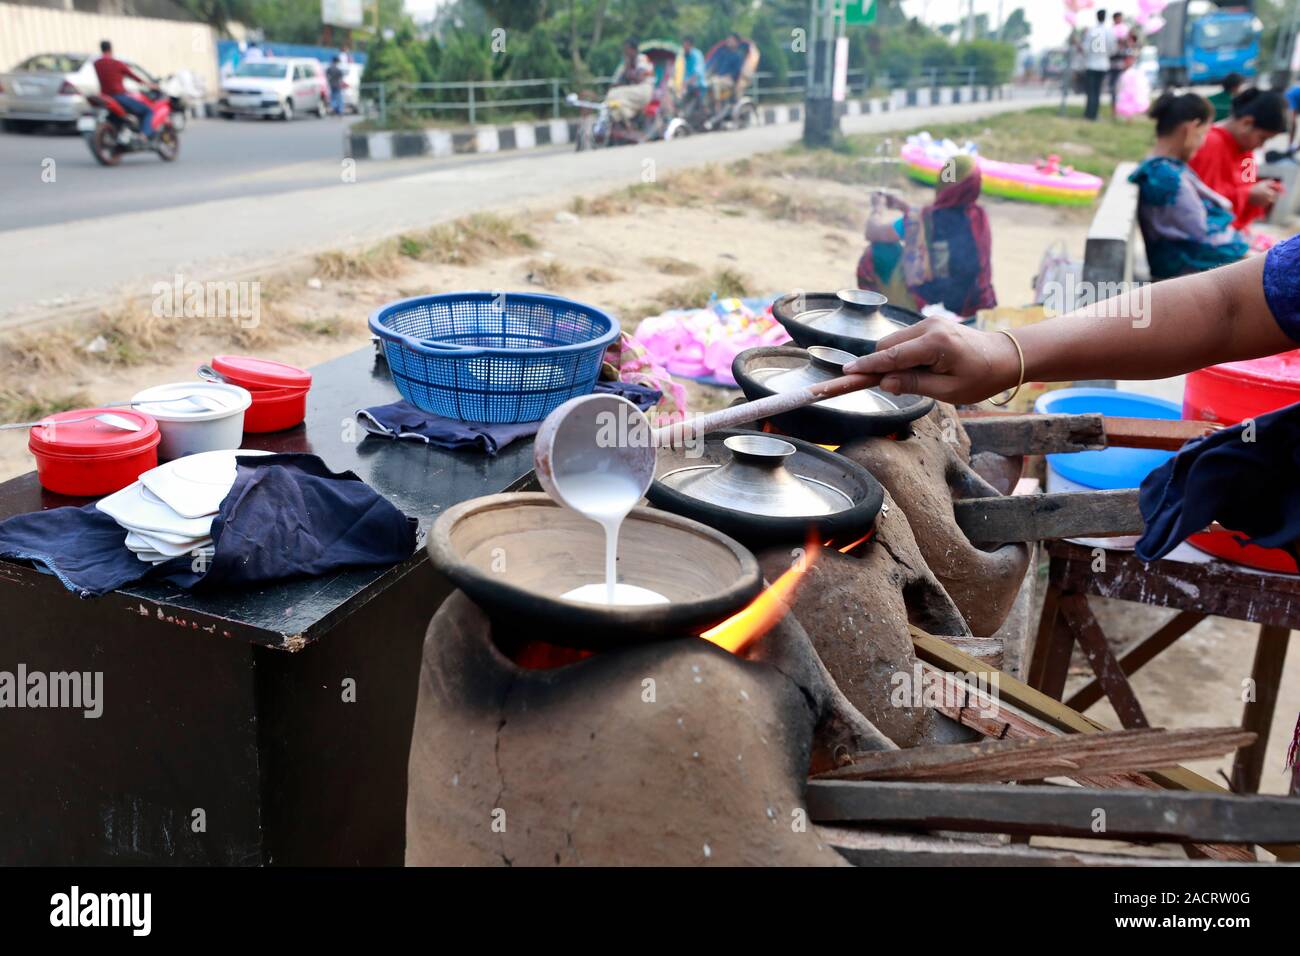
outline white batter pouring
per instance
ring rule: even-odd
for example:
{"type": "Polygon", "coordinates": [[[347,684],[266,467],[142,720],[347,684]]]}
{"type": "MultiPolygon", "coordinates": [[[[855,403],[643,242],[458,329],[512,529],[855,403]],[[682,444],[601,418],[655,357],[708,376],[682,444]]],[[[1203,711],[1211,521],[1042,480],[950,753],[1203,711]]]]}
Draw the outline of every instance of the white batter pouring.
{"type": "Polygon", "coordinates": [[[649,589],[617,582],[617,558],[618,538],[621,525],[641,496],[642,488],[627,475],[607,472],[585,472],[563,477],[561,492],[565,501],[573,510],[595,521],[604,528],[606,541],[605,566],[605,583],[584,585],[563,594],[563,598],[587,603],[613,605],[645,605],[669,603],[669,599],[649,589]]]}

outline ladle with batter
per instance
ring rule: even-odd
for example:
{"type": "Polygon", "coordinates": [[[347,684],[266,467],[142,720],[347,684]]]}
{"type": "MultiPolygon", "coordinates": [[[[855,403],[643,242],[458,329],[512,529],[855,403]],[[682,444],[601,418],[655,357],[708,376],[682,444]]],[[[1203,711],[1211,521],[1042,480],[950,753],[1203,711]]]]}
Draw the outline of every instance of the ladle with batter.
{"type": "Polygon", "coordinates": [[[558,503],[603,525],[606,537],[605,584],[582,586],[563,595],[572,600],[611,604],[667,603],[667,598],[646,589],[619,583],[616,576],[618,533],[624,519],[651,486],[655,471],[657,446],[688,446],[710,431],[744,424],[876,385],[880,376],[846,375],[654,429],[643,412],[628,400],[609,394],[593,394],[572,399],[552,411],[540,426],[534,445],[535,472],[544,490],[558,503]]]}

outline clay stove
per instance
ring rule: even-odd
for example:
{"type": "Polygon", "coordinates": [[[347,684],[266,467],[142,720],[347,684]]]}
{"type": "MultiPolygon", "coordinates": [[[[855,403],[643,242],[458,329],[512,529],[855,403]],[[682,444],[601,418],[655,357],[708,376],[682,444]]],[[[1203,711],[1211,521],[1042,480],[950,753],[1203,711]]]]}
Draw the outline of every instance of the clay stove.
{"type": "MultiPolygon", "coordinates": [[[[952,522],[924,513],[918,523],[931,542],[914,533],[910,509],[931,508],[951,515],[951,495],[996,494],[970,467],[968,445],[947,438],[961,427],[951,409],[942,408],[916,423],[913,439],[864,438],[841,453],[882,472],[883,504],[872,533],[846,546],[776,546],[757,555],[767,589],[720,625],[623,644],[589,619],[556,643],[554,629],[540,631],[524,607],[509,615],[455,592],[434,618],[426,637],[409,771],[408,862],[412,864],[842,865],[843,861],[808,818],[802,795],[808,775],[840,767],[853,753],[971,739],[973,734],[933,709],[890,704],[897,675],[919,672],[908,625],[948,635],[971,635],[971,617],[987,632],[1021,586],[1027,559],[1022,546],[991,553],[975,551],[952,522]],[[938,575],[926,558],[948,555],[938,575]]],[[[677,568],[681,557],[660,552],[655,561],[677,568]]]]}

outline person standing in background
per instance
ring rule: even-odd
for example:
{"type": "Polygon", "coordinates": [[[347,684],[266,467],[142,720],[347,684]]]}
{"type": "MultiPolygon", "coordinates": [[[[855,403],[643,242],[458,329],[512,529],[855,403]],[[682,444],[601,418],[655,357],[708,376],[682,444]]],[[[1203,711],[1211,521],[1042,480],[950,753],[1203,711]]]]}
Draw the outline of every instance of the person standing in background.
{"type": "Polygon", "coordinates": [[[1085,33],[1083,40],[1083,49],[1087,98],[1085,118],[1090,121],[1097,121],[1099,114],[1103,89],[1111,67],[1111,59],[1116,47],[1114,34],[1107,23],[1107,11],[1098,10],[1096,24],[1085,33]]]}
{"type": "Polygon", "coordinates": [[[326,71],[326,77],[329,89],[331,112],[337,116],[342,116],[344,112],[344,104],[343,91],[345,84],[345,76],[340,61],[340,56],[335,55],[326,71]]]}
{"type": "Polygon", "coordinates": [[[1208,97],[1210,102],[1215,108],[1215,122],[1222,122],[1230,116],[1232,107],[1232,101],[1245,85],[1245,79],[1240,73],[1230,73],[1222,82],[1220,91],[1208,97]]]}
{"type": "Polygon", "coordinates": [[[1124,20],[1123,12],[1115,12],[1112,21],[1112,31],[1114,45],[1110,58],[1108,80],[1113,115],[1117,115],[1119,78],[1127,67],[1127,60],[1131,50],[1132,32],[1124,20]]]}

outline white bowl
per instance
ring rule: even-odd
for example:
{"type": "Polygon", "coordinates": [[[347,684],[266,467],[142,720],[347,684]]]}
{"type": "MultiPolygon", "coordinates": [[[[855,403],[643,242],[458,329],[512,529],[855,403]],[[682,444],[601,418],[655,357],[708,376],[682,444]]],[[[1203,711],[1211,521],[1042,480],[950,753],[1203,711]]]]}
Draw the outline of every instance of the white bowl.
{"type": "Polygon", "coordinates": [[[157,420],[162,434],[157,456],[164,461],[204,452],[239,448],[242,442],[245,412],[252,403],[252,396],[245,388],[225,383],[203,382],[184,382],[157,386],[142,391],[134,397],[135,408],[157,420]],[[201,396],[222,404],[221,409],[208,409],[190,405],[182,400],[189,395],[201,396]]]}

